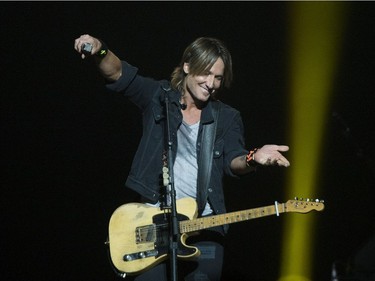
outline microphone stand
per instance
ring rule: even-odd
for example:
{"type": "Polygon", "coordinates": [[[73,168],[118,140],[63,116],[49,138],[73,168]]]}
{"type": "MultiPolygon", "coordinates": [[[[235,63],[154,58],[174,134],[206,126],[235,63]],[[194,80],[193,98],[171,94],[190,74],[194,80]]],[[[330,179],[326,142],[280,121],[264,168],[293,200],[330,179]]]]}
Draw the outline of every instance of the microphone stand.
{"type": "MultiPolygon", "coordinates": [[[[178,237],[179,232],[178,228],[178,224],[176,204],[176,193],[174,183],[173,163],[172,150],[173,143],[170,132],[170,127],[169,98],[169,94],[170,88],[165,88],[164,86],[162,87],[165,92],[165,111],[167,123],[167,142],[168,148],[167,157],[169,173],[169,181],[167,189],[167,194],[169,190],[169,194],[170,199],[169,206],[170,210],[169,221],[169,251],[170,255],[171,275],[173,281],[177,281],[177,259],[178,237]]],[[[169,198],[166,196],[166,200],[169,198]]]]}

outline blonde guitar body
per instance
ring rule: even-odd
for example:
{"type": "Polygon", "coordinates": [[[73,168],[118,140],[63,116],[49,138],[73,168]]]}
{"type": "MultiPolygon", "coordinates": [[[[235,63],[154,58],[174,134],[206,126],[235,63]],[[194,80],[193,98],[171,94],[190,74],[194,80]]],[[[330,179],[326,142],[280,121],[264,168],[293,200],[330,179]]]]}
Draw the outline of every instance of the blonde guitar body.
{"type": "MultiPolygon", "coordinates": [[[[168,227],[169,219],[167,214],[159,208],[139,203],[129,203],[121,206],[115,210],[110,220],[109,227],[109,243],[111,259],[113,264],[117,269],[130,275],[140,273],[159,263],[167,258],[169,247],[169,231],[168,227]]],[[[185,198],[177,201],[177,212],[185,216],[180,219],[191,220],[197,217],[197,207],[194,199],[190,198],[185,198]]],[[[183,233],[180,238],[181,245],[179,245],[178,258],[183,259],[191,258],[200,254],[196,247],[188,246],[184,243],[189,235],[183,233]]]]}
{"type": "MultiPolygon", "coordinates": [[[[160,210],[160,208],[138,203],[129,203],[121,206],[115,210],[111,217],[109,224],[109,238],[107,243],[109,244],[111,261],[115,268],[122,273],[131,275],[140,273],[147,270],[168,258],[169,250],[169,239],[170,234],[169,227],[170,218],[168,210],[160,210]]],[[[177,200],[178,225],[180,238],[178,242],[177,257],[181,259],[189,259],[198,256],[200,253],[198,248],[186,245],[186,240],[192,233],[196,234],[201,230],[217,226],[239,222],[271,215],[278,215],[285,212],[307,213],[313,210],[320,211],[324,209],[323,201],[316,200],[314,201],[298,199],[293,200],[289,200],[285,203],[280,203],[276,202],[272,205],[240,211],[205,217],[197,218],[197,206],[195,200],[191,198],[185,198],[177,200]]]]}

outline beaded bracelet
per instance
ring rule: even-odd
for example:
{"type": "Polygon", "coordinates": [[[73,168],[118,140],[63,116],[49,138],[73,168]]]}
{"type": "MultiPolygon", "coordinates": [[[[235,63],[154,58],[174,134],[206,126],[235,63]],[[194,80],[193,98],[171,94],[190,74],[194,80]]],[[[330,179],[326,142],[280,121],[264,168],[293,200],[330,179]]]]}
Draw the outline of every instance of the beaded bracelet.
{"type": "Polygon", "coordinates": [[[255,160],[255,153],[257,152],[258,148],[254,148],[253,150],[250,150],[246,157],[246,165],[249,167],[253,167],[258,165],[256,161],[255,160]]]}

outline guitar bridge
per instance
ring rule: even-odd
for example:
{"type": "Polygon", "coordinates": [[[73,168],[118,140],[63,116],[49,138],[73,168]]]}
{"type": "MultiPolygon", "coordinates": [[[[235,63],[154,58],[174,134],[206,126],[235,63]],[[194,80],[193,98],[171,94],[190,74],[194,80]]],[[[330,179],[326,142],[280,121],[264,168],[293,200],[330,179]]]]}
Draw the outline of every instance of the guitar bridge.
{"type": "Polygon", "coordinates": [[[138,227],[137,227],[135,231],[135,238],[136,244],[144,243],[155,242],[156,240],[156,225],[154,224],[150,225],[138,227]]]}

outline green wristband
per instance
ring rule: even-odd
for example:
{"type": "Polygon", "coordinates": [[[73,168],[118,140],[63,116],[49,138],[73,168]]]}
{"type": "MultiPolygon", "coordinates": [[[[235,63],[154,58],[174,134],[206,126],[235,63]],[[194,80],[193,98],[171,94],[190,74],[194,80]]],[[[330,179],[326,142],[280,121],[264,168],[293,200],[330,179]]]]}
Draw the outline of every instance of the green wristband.
{"type": "Polygon", "coordinates": [[[103,41],[99,39],[99,40],[101,43],[101,48],[95,55],[101,58],[104,58],[108,53],[108,47],[103,41]]]}

